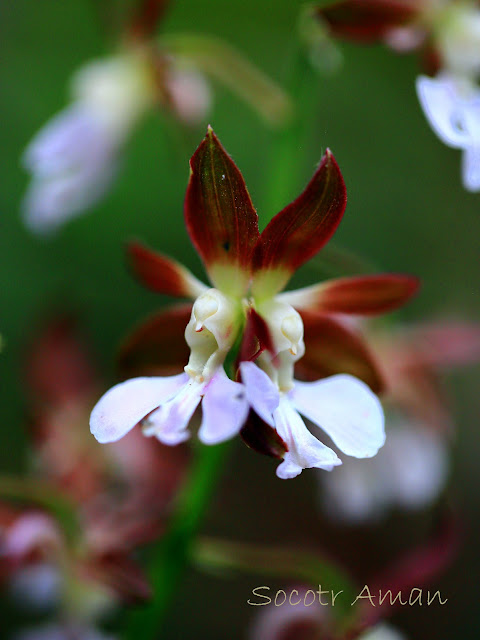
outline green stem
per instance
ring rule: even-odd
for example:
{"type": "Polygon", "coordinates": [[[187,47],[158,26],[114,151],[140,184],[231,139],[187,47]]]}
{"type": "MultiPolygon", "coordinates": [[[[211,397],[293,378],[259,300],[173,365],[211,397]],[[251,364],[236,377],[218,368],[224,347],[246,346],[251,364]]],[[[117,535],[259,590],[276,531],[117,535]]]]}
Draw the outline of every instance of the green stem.
{"type": "Polygon", "coordinates": [[[140,628],[143,638],[155,638],[161,626],[168,608],[177,589],[183,572],[190,562],[194,538],[202,522],[222,466],[231,444],[231,442],[213,446],[198,445],[194,462],[178,498],[177,508],[167,532],[155,550],[150,562],[150,576],[153,592],[153,598],[146,607],[132,612],[127,620],[125,639],[138,640],[140,628]]]}

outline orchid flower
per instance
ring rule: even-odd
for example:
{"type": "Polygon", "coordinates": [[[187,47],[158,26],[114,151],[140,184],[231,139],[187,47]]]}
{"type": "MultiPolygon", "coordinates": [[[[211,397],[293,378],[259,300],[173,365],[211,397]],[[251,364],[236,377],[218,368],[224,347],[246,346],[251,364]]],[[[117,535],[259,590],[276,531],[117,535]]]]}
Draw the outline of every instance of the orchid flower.
{"type": "Polygon", "coordinates": [[[382,41],[400,53],[421,48],[426,72],[434,77],[419,76],[416,83],[418,97],[426,118],[436,134],[446,145],[463,150],[462,173],[464,187],[469,191],[480,191],[480,92],[478,85],[480,74],[480,10],[478,3],[468,0],[447,2],[434,0],[408,0],[402,3],[395,0],[345,0],[321,6],[316,13],[319,19],[326,22],[334,35],[362,42],[382,41]]]}
{"type": "Polygon", "coordinates": [[[464,187],[469,191],[475,192],[480,190],[480,89],[463,86],[452,76],[445,74],[440,74],[434,78],[423,76],[417,78],[417,93],[421,106],[428,121],[433,130],[442,142],[450,147],[462,149],[462,176],[464,187]]]}
{"type": "Polygon", "coordinates": [[[204,262],[213,287],[209,289],[179,264],[136,243],[129,248],[134,271],[148,287],[158,292],[196,299],[192,307],[184,305],[164,312],[142,327],[123,352],[121,359],[153,368],[172,361],[172,351],[182,342],[180,318],[186,323],[185,340],[191,351],[184,373],[165,377],[137,377],[115,386],[102,397],[91,414],[91,431],[100,442],[117,441],[140,422],[146,435],[153,435],[166,444],[175,444],[189,438],[187,427],[197,406],[202,402],[203,416],[198,435],[201,441],[209,445],[229,439],[244,427],[251,407],[274,434],[284,461],[276,472],[282,478],[293,477],[307,467],[333,468],[341,462],[334,452],[311,435],[296,410],[323,428],[344,453],[361,457],[373,456],[384,441],[383,416],[379,401],[366,385],[348,374],[312,384],[293,382],[293,366],[304,355],[304,327],[301,314],[304,310],[321,335],[335,334],[332,345],[343,345],[337,350],[376,375],[372,364],[356,339],[324,316],[333,312],[374,314],[397,308],[416,290],[417,280],[408,276],[394,274],[335,280],[279,295],[295,270],[320,250],[337,229],[346,205],[346,193],[340,170],[330,151],[326,152],[316,172],[302,194],[275,217],[260,235],[257,216],[240,172],[210,128],[190,162],[191,172],[185,200],[185,223],[193,243],[204,262]],[[223,367],[226,356],[240,342],[240,383],[228,378],[223,367]]]}
{"type": "Polygon", "coordinates": [[[478,47],[480,40],[480,12],[477,2],[470,0],[334,0],[313,8],[315,17],[325,23],[334,36],[362,43],[382,42],[399,53],[421,50],[423,55],[423,62],[429,67],[429,71],[434,72],[442,68],[457,75],[475,77],[480,71],[480,59],[478,47]]]}
{"type": "Polygon", "coordinates": [[[85,346],[77,335],[71,318],[62,316],[50,322],[29,346],[25,372],[33,416],[29,422],[34,470],[25,479],[8,478],[14,487],[19,486],[20,496],[39,506],[15,509],[0,501],[0,582],[9,588],[13,600],[24,608],[58,613],[63,624],[51,625],[51,636],[39,629],[30,631],[40,637],[64,637],[95,638],[94,622],[121,603],[145,600],[150,596],[150,587],[133,554],[138,547],[162,535],[172,499],[181,480],[187,463],[186,451],[181,447],[174,449],[149,442],[137,432],[108,447],[102,447],[85,432],[92,401],[98,394],[99,383],[85,346]]]}
{"type": "Polygon", "coordinates": [[[216,77],[249,103],[268,122],[279,125],[287,118],[290,110],[289,100],[282,90],[234,50],[215,38],[171,35],[161,40],[154,39],[155,31],[168,3],[164,0],[136,0],[133,14],[125,27],[120,46],[115,54],[86,63],[71,77],[71,103],[48,122],[34,137],[23,154],[22,163],[33,177],[23,201],[23,212],[26,225],[35,233],[52,233],[65,222],[95,205],[107,192],[118,172],[123,149],[134,129],[147,112],[159,107],[185,125],[193,126],[203,121],[211,106],[212,94],[206,74],[216,77]]]}

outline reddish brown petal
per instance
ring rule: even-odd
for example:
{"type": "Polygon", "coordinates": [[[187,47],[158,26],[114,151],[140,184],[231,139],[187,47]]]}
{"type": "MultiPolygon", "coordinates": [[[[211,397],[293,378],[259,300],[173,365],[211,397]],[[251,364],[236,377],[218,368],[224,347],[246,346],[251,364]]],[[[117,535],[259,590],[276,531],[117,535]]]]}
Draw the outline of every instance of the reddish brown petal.
{"type": "Polygon", "coordinates": [[[414,20],[419,11],[419,0],[413,0],[409,2],[405,0],[347,0],[343,2],[333,2],[328,6],[318,9],[317,15],[328,23],[334,36],[367,43],[381,40],[390,29],[405,25],[414,20]]]}
{"type": "Polygon", "coordinates": [[[144,40],[154,35],[159,23],[164,16],[169,4],[169,0],[141,0],[137,2],[130,21],[129,30],[131,36],[140,40],[144,40]]]}
{"type": "Polygon", "coordinates": [[[205,263],[212,281],[218,288],[237,293],[243,293],[248,286],[251,255],[258,238],[258,218],[252,203],[242,176],[232,159],[226,152],[211,128],[209,127],[206,136],[190,160],[191,172],[185,200],[185,222],[193,244],[205,263]]]}
{"type": "Polygon", "coordinates": [[[346,189],[340,170],[331,152],[327,150],[318,168],[308,185],[299,197],[274,217],[262,233],[253,253],[253,268],[256,273],[253,291],[260,296],[267,294],[272,295],[283,287],[296,269],[315,255],[330,239],[341,221],[346,205],[346,189]]]}
{"type": "Polygon", "coordinates": [[[240,432],[241,437],[248,446],[258,453],[279,459],[282,459],[288,450],[288,446],[279,435],[276,430],[269,425],[252,410],[251,410],[245,424],[240,432]]]}
{"type": "Polygon", "coordinates": [[[192,304],[182,304],[164,310],[154,315],[136,329],[126,340],[120,348],[118,363],[122,378],[129,378],[141,375],[170,375],[181,373],[189,358],[189,349],[184,337],[185,328],[190,319],[192,304]]]}
{"type": "Polygon", "coordinates": [[[451,322],[435,323],[420,325],[409,332],[405,336],[417,357],[417,361],[428,367],[447,370],[480,361],[480,324],[451,321],[451,322]]]}
{"type": "Polygon", "coordinates": [[[267,350],[274,354],[274,348],[271,335],[267,323],[254,309],[250,307],[247,312],[245,327],[238,359],[238,363],[245,361],[255,361],[263,351],[267,350]]]}
{"type": "Polygon", "coordinates": [[[313,312],[302,310],[301,314],[304,324],[305,355],[296,363],[296,373],[299,378],[309,380],[314,380],[342,373],[350,374],[362,380],[369,385],[373,392],[379,394],[383,389],[384,385],[383,380],[376,363],[366,344],[360,336],[331,317],[313,312]]]}
{"type": "Polygon", "coordinates": [[[403,305],[417,290],[419,285],[418,279],[412,276],[397,274],[380,274],[355,277],[349,277],[334,279],[318,285],[282,294],[279,297],[296,308],[305,308],[326,313],[340,313],[362,315],[375,315],[392,311],[403,305]]]}
{"type": "Polygon", "coordinates": [[[131,242],[127,247],[127,253],[129,261],[134,273],[143,285],[155,292],[179,297],[196,298],[207,289],[190,271],[174,260],[152,250],[137,242],[131,242]]]}
{"type": "Polygon", "coordinates": [[[150,598],[152,594],[151,588],[143,572],[127,555],[114,553],[97,557],[92,557],[82,568],[86,577],[103,583],[110,587],[122,601],[132,604],[141,602],[150,598]]]}

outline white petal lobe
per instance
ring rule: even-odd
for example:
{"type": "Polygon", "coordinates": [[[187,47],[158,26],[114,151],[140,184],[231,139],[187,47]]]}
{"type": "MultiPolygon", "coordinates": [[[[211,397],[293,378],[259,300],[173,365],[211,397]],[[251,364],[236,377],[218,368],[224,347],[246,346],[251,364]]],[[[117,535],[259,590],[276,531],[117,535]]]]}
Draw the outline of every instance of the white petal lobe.
{"type": "Polygon", "coordinates": [[[205,444],[216,444],[228,440],[239,432],[247,417],[249,410],[249,404],[247,400],[244,386],[228,378],[222,369],[220,370],[207,386],[202,404],[203,418],[198,435],[200,440],[205,444]]]}
{"type": "Polygon", "coordinates": [[[92,433],[99,442],[104,443],[117,441],[127,433],[141,420],[149,413],[155,409],[183,386],[188,379],[185,373],[180,375],[162,378],[158,377],[142,377],[128,380],[115,386],[106,393],[102,397],[93,409],[90,420],[90,428],[92,433]]]}
{"type": "Polygon", "coordinates": [[[278,390],[276,386],[265,372],[252,362],[243,362],[240,366],[240,370],[248,401],[250,405],[259,416],[268,424],[273,427],[274,426],[273,413],[278,406],[280,398],[278,390]]]}
{"type": "Polygon", "coordinates": [[[279,435],[286,443],[289,449],[285,455],[283,461],[278,467],[276,473],[282,479],[289,479],[295,477],[301,473],[303,469],[315,467],[330,471],[333,467],[341,464],[340,460],[332,449],[323,444],[309,432],[304,423],[287,396],[282,396],[279,405],[274,414],[275,426],[279,435]]]}
{"type": "Polygon", "coordinates": [[[373,457],[385,442],[384,419],[383,411],[379,400],[363,382],[349,375],[338,375],[312,383],[297,382],[291,394],[292,401],[298,411],[326,432],[341,451],[346,454],[359,458],[373,457]]]}

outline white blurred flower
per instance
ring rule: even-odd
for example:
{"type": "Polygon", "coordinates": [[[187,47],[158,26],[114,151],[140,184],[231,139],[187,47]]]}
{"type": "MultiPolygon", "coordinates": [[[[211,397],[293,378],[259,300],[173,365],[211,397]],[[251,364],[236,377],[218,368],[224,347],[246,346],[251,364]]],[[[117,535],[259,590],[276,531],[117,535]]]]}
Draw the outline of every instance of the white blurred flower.
{"type": "Polygon", "coordinates": [[[467,82],[459,80],[448,74],[443,73],[434,78],[423,76],[417,78],[417,94],[424,113],[430,125],[440,140],[448,146],[463,150],[462,165],[462,174],[464,187],[470,191],[480,191],[480,89],[475,88],[467,82]]]}
{"type": "Polygon", "coordinates": [[[447,448],[442,435],[420,425],[414,425],[398,422],[388,430],[385,444],[375,458],[360,462],[354,459],[345,460],[343,465],[336,471],[334,478],[326,474],[319,477],[321,484],[321,499],[322,505],[328,514],[335,519],[355,523],[378,519],[394,506],[409,510],[420,509],[432,502],[444,487],[448,472],[448,457],[447,448]]]}
{"type": "Polygon", "coordinates": [[[41,233],[54,231],[59,225],[94,205],[109,187],[116,172],[119,152],[134,125],[155,99],[155,87],[148,63],[142,54],[128,53],[94,61],[81,68],[72,79],[72,103],[44,126],[29,144],[23,156],[23,164],[32,173],[32,181],[27,191],[23,204],[25,222],[33,231],[41,233]]]}
{"type": "Polygon", "coordinates": [[[204,120],[212,105],[212,93],[209,85],[204,75],[192,69],[186,69],[173,66],[167,73],[166,80],[166,87],[174,110],[178,118],[187,124],[192,125],[199,124],[204,120]]]}
{"type": "Polygon", "coordinates": [[[441,55],[443,67],[454,75],[473,79],[480,74],[480,10],[475,2],[466,0],[458,2],[451,2],[444,7],[440,6],[438,19],[434,23],[434,31],[437,46],[441,55]]]}

